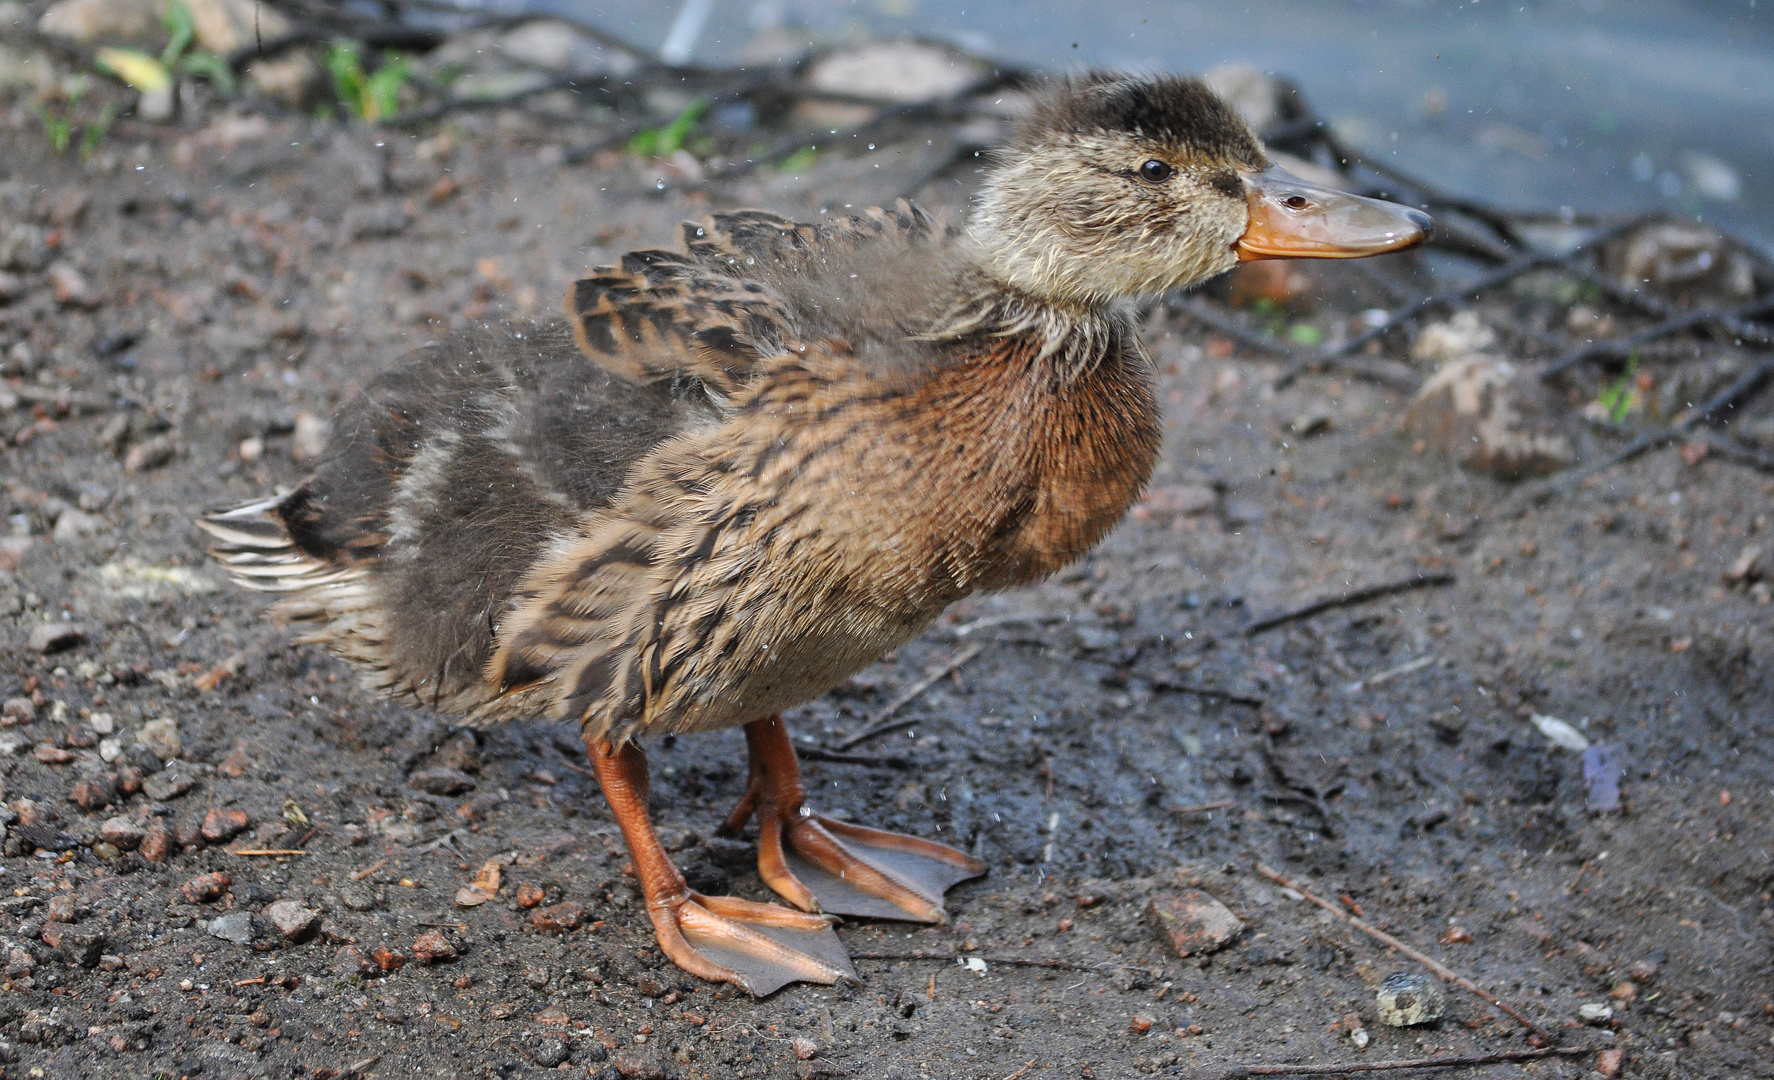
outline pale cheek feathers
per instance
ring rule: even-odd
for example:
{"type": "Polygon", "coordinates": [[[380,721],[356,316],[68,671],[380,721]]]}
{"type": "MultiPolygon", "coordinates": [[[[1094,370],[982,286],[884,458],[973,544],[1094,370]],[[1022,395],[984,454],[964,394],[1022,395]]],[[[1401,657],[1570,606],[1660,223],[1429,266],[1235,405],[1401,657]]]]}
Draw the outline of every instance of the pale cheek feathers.
{"type": "Polygon", "coordinates": [[[1233,245],[1247,223],[1244,205],[1180,175],[1162,190],[1141,191],[1119,176],[1073,169],[1062,177],[1058,168],[1029,167],[1007,171],[982,197],[977,236],[996,256],[999,267],[1015,284],[1043,294],[1096,300],[1155,293],[1229,269],[1237,261],[1233,245]]]}

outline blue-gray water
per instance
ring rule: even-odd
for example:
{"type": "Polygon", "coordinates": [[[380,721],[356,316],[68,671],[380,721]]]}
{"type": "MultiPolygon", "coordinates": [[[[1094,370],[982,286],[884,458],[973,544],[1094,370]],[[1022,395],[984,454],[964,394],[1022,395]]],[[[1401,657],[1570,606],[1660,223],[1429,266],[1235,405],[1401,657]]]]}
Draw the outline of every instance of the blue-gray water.
{"type": "MultiPolygon", "coordinates": [[[[1452,191],[1507,205],[1587,211],[1660,209],[1696,216],[1774,247],[1774,0],[1512,0],[1253,0],[1217,3],[1168,0],[968,0],[712,0],[712,11],[691,53],[699,63],[739,63],[764,35],[834,42],[869,35],[915,34],[951,40],[983,55],[1052,71],[1088,66],[1188,71],[1238,61],[1292,77],[1348,140],[1452,191]]],[[[569,12],[651,50],[663,43],[684,0],[496,0],[492,6],[569,12]]]]}

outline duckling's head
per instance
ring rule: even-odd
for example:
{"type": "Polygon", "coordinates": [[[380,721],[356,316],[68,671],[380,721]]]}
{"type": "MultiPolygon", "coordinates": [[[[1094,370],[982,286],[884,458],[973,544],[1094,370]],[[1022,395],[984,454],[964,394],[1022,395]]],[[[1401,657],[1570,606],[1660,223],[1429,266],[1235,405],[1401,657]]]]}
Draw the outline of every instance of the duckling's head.
{"type": "Polygon", "coordinates": [[[1429,236],[1430,218],[1418,211],[1313,185],[1276,169],[1247,125],[1199,80],[1181,77],[1142,78],[1095,74],[1066,80],[1050,88],[1018,129],[983,185],[968,229],[984,269],[1015,289],[1063,303],[1099,304],[1118,298],[1148,295],[1204,281],[1244,259],[1293,257],[1357,257],[1414,246],[1429,236]]]}

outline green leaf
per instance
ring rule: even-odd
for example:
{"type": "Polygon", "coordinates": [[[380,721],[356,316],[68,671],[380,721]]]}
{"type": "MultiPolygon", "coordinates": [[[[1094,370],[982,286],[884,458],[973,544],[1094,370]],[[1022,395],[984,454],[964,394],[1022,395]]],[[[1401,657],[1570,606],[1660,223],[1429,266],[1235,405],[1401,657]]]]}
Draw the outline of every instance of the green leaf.
{"type": "Polygon", "coordinates": [[[329,44],[325,55],[324,63],[333,81],[335,92],[341,103],[351,116],[362,118],[365,98],[365,76],[357,46],[352,41],[340,40],[329,44]]]}
{"type": "Polygon", "coordinates": [[[1291,341],[1302,346],[1315,347],[1323,341],[1323,332],[1315,326],[1304,323],[1296,323],[1289,328],[1288,336],[1291,341]]]}
{"type": "Polygon", "coordinates": [[[778,170],[784,172],[793,172],[806,169],[812,166],[818,158],[818,151],[816,147],[810,146],[793,153],[778,163],[778,170]]]}
{"type": "Polygon", "coordinates": [[[70,122],[63,118],[55,116],[43,109],[39,109],[39,114],[45,127],[45,134],[53,150],[58,154],[66,150],[70,142],[72,130],[70,122]]]}
{"type": "Polygon", "coordinates": [[[225,97],[232,97],[236,91],[237,85],[233,70],[224,58],[208,51],[193,51],[180,62],[180,69],[187,73],[203,78],[225,97]]]}
{"type": "Polygon", "coordinates": [[[115,106],[108,102],[102,108],[98,119],[86,125],[83,132],[81,155],[82,159],[90,158],[97,149],[101,141],[108,131],[115,118],[115,106]]]}
{"type": "Polygon", "coordinates": [[[363,118],[372,121],[395,115],[400,111],[399,97],[410,76],[410,64],[400,53],[386,52],[380,68],[366,79],[363,118]]]}
{"type": "Polygon", "coordinates": [[[1602,390],[1598,400],[1612,423],[1618,424],[1624,421],[1638,405],[1639,396],[1633,384],[1639,359],[1637,353],[1629,355],[1627,367],[1612,385],[1602,390]]]}
{"type": "Polygon", "coordinates": [[[629,141],[628,146],[630,153],[643,157],[665,157],[673,154],[684,147],[699,120],[707,111],[709,103],[705,97],[698,97],[689,104],[668,124],[662,127],[646,129],[636,133],[629,141]]]}
{"type": "Polygon", "coordinates": [[[195,26],[193,17],[183,0],[169,0],[162,22],[169,35],[169,42],[161,56],[161,63],[167,67],[172,67],[182,54],[191,44],[195,38],[195,26]]]}

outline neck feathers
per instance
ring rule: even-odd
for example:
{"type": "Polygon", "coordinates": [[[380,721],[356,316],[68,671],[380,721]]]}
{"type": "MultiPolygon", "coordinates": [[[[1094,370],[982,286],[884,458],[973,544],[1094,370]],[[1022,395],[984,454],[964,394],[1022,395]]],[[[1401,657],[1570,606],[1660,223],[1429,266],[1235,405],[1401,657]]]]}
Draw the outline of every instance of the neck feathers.
{"type": "Polygon", "coordinates": [[[1017,288],[977,265],[962,273],[958,299],[932,321],[928,329],[914,335],[915,341],[958,342],[967,339],[1015,339],[1027,346],[1032,363],[1047,367],[1064,382],[1071,382],[1095,370],[1107,358],[1130,343],[1140,353],[1132,306],[1126,302],[1078,303],[1042,297],[1017,288]]]}

